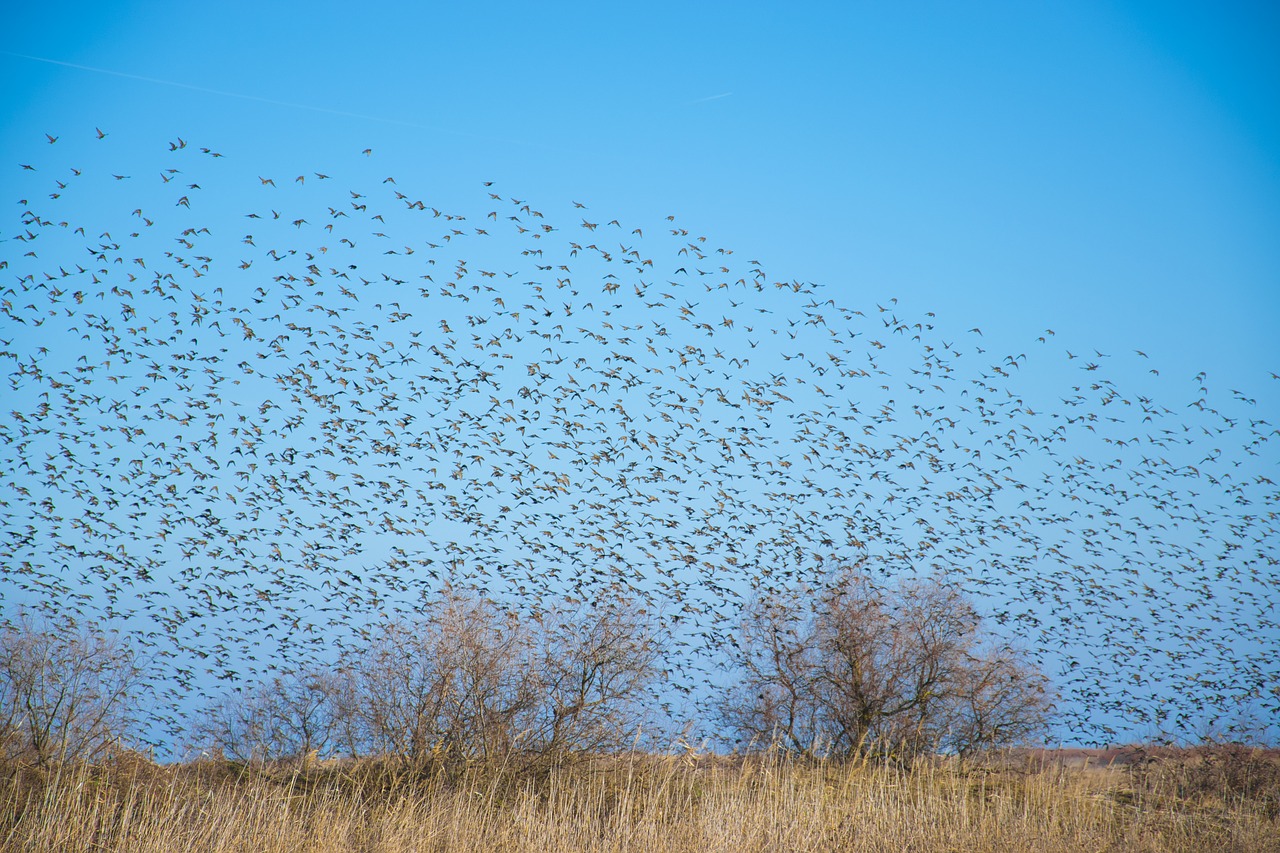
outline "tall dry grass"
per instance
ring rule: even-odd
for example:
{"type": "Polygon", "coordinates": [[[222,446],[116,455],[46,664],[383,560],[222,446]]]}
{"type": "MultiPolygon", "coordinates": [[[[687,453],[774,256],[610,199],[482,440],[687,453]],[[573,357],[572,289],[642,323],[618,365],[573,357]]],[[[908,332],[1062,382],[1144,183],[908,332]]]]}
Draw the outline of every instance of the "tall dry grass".
{"type": "Polygon", "coordinates": [[[974,767],[947,760],[920,764],[914,769],[803,763],[779,757],[737,760],[710,757],[633,755],[554,769],[535,778],[485,772],[407,774],[376,763],[250,771],[211,762],[161,768],[136,759],[45,773],[11,768],[0,782],[0,851],[127,851],[131,853],[361,851],[618,851],[728,853],[759,851],[1188,851],[1222,853],[1280,850],[1280,817],[1270,785],[1188,784],[1197,780],[1194,767],[1070,769],[1055,765],[974,767]]]}

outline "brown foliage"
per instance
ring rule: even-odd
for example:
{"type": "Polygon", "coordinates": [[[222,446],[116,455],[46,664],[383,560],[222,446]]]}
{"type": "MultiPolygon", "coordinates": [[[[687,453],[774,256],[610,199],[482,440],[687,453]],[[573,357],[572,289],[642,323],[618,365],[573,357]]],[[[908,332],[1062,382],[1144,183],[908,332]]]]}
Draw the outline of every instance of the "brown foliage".
{"type": "Polygon", "coordinates": [[[1142,758],[1132,765],[1135,778],[1143,788],[1183,799],[1229,803],[1246,802],[1271,819],[1280,818],[1280,751],[1231,743],[1223,744],[1208,744],[1188,749],[1167,748],[1141,751],[1142,758]]]}
{"type": "Polygon", "coordinates": [[[565,761],[569,755],[605,752],[621,748],[633,738],[643,717],[641,697],[656,675],[660,644],[648,617],[626,601],[601,602],[590,608],[520,617],[479,596],[450,592],[424,605],[414,621],[393,621],[370,633],[367,645],[329,671],[316,670],[263,683],[243,694],[227,696],[212,707],[197,738],[199,746],[218,750],[232,759],[258,763],[330,754],[387,759],[420,772],[441,767],[497,766],[538,767],[565,761]]]}
{"type": "Polygon", "coordinates": [[[801,753],[838,756],[879,755],[904,760],[921,753],[943,751],[961,754],[1011,743],[1035,734],[1043,725],[1049,708],[1044,679],[1018,651],[983,638],[979,616],[961,592],[937,579],[904,582],[892,587],[881,586],[864,574],[849,570],[840,575],[829,590],[815,597],[802,591],[759,598],[745,612],[741,626],[738,661],[744,678],[724,705],[725,720],[743,740],[757,745],[775,743],[801,753]]]}
{"type": "Polygon", "coordinates": [[[135,730],[136,699],[142,684],[141,664],[131,648],[117,636],[99,631],[92,626],[78,627],[72,622],[39,621],[20,613],[17,619],[0,624],[0,758],[47,767],[69,761],[92,761],[107,755],[135,730]]]}
{"type": "Polygon", "coordinates": [[[892,851],[1029,850],[1051,853],[1085,850],[1250,853],[1280,850],[1276,819],[1260,813],[1248,799],[1226,803],[1145,793],[1123,770],[1071,770],[1052,766],[1028,773],[973,767],[952,757],[919,763],[915,769],[805,760],[774,754],[729,760],[632,753],[554,769],[544,776],[510,785],[486,771],[405,779],[381,762],[349,761],[303,768],[233,768],[210,761],[147,770],[78,766],[61,773],[33,770],[23,777],[0,775],[0,850],[127,850],[131,853],[353,851],[644,851],[650,853],[804,850],[892,851]]]}

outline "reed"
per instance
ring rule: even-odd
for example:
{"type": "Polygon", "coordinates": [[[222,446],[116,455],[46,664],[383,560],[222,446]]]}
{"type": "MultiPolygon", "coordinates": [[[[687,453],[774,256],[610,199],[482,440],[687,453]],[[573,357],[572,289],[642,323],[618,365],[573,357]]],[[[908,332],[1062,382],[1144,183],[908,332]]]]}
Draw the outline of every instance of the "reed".
{"type": "Polygon", "coordinates": [[[1257,765],[1263,785],[1187,784],[1206,777],[1194,764],[1080,769],[1049,763],[987,762],[984,766],[939,758],[907,768],[799,761],[782,755],[730,758],[690,754],[612,756],[531,774],[482,767],[454,771],[411,769],[381,762],[316,762],[256,770],[213,761],[159,767],[136,757],[45,771],[9,767],[0,783],[0,851],[117,851],[131,853],[253,850],[268,853],[435,851],[695,851],[699,853],[769,851],[1177,851],[1280,851],[1280,818],[1270,783],[1277,766],[1273,758],[1257,765]]]}

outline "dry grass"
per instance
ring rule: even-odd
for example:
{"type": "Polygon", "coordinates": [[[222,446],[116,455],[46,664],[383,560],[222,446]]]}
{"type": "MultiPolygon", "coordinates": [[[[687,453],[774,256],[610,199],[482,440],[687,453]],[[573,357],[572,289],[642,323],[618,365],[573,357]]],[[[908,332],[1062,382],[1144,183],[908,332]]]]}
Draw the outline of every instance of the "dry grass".
{"type": "Polygon", "coordinates": [[[392,767],[367,763],[250,772],[212,763],[160,768],[135,758],[44,774],[10,767],[0,781],[0,851],[261,851],[265,853],[316,851],[647,851],[901,851],[1250,851],[1280,850],[1280,820],[1276,807],[1277,764],[1273,756],[1244,769],[1245,779],[1207,772],[1192,759],[1136,767],[1080,770],[1054,765],[973,767],[942,759],[909,771],[881,767],[808,764],[782,759],[729,759],[636,755],[554,770],[535,779],[493,774],[397,774],[392,767]]]}

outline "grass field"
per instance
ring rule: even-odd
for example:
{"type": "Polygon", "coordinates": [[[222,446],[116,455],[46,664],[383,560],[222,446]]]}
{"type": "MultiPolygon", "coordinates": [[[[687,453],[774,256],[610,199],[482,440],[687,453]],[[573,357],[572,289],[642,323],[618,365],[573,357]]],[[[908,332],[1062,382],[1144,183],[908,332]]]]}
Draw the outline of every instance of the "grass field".
{"type": "Polygon", "coordinates": [[[687,755],[610,757],[530,774],[441,769],[413,772],[376,762],[315,762],[287,767],[247,768],[211,761],[160,767],[130,753],[103,764],[45,771],[9,766],[0,780],[0,851],[118,851],[168,853],[183,851],[370,851],[684,851],[742,853],[753,851],[1188,851],[1220,853],[1280,850],[1280,761],[1274,753],[1223,748],[1169,755],[1148,762],[1084,768],[1022,754],[976,764],[941,758],[912,768],[816,763],[777,757],[740,759],[687,755]]]}

